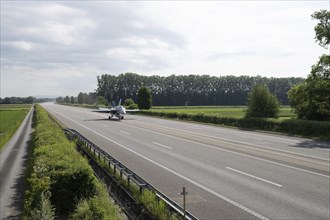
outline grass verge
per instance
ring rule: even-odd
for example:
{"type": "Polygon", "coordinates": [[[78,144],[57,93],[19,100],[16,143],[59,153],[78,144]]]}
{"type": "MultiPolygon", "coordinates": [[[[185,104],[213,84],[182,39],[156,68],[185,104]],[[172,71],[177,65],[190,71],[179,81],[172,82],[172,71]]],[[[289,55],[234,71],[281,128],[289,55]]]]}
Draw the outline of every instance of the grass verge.
{"type": "Polygon", "coordinates": [[[134,182],[130,181],[130,185],[124,175],[120,175],[117,170],[117,172],[115,172],[113,167],[109,166],[109,162],[104,158],[98,156],[89,148],[85,146],[82,142],[78,142],[80,146],[82,146],[88,153],[97,163],[101,167],[107,171],[112,177],[116,179],[116,181],[120,183],[120,185],[130,192],[130,195],[139,203],[143,205],[143,206],[154,219],[178,220],[182,220],[183,217],[176,213],[171,212],[165,202],[159,199],[154,192],[146,188],[141,192],[138,186],[134,182]]]}

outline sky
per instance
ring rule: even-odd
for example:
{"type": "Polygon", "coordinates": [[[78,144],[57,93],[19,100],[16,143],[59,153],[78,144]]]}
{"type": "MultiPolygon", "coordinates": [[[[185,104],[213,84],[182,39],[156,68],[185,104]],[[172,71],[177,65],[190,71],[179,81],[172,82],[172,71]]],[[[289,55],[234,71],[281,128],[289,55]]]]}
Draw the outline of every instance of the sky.
{"type": "Polygon", "coordinates": [[[213,76],[242,75],[273,77],[307,77],[312,65],[316,63],[320,55],[329,52],[315,43],[314,27],[317,23],[310,15],[321,9],[329,9],[329,0],[295,1],[143,1],[17,1],[1,0],[1,97],[17,96],[21,97],[34,96],[77,96],[79,92],[93,92],[97,87],[97,76],[104,74],[116,75],[127,72],[131,72],[149,76],[154,75],[166,76],[171,75],[205,74],[213,76]]]}

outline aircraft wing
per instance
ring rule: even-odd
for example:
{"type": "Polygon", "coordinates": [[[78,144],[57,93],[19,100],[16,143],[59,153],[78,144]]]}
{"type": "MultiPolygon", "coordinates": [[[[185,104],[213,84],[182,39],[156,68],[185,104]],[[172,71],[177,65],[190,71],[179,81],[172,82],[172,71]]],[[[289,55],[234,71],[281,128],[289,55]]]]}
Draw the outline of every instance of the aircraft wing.
{"type": "Polygon", "coordinates": [[[94,110],[91,112],[105,113],[111,113],[115,114],[116,112],[116,110],[105,108],[99,108],[98,110],[94,110]]]}

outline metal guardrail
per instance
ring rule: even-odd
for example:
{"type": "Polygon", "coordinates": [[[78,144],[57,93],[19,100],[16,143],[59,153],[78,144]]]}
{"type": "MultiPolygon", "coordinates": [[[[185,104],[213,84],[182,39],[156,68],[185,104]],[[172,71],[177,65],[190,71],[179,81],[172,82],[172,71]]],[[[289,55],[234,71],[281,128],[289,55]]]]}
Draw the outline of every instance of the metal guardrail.
{"type": "Polygon", "coordinates": [[[71,133],[82,143],[96,156],[101,160],[103,159],[104,162],[107,163],[108,167],[113,170],[114,174],[118,174],[122,180],[126,180],[129,187],[133,183],[138,186],[140,194],[142,193],[145,188],[155,193],[159,201],[163,201],[168,207],[171,212],[176,213],[182,216],[182,219],[184,215],[186,220],[199,220],[193,215],[185,210],[171,199],[151,185],[146,181],[124,165],[102,149],[89,140],[77,131],[73,129],[67,129],[71,133]]]}

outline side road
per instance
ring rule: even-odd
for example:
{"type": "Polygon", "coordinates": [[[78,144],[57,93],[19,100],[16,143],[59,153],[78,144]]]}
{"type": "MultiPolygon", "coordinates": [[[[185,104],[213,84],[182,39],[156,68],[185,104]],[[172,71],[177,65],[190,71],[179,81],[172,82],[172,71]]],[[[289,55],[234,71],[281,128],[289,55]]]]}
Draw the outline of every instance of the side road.
{"type": "Polygon", "coordinates": [[[0,153],[0,219],[20,219],[21,212],[23,203],[24,177],[24,173],[26,166],[28,150],[28,142],[30,138],[30,134],[32,133],[32,122],[33,106],[30,111],[14,135],[0,153]]]}

